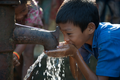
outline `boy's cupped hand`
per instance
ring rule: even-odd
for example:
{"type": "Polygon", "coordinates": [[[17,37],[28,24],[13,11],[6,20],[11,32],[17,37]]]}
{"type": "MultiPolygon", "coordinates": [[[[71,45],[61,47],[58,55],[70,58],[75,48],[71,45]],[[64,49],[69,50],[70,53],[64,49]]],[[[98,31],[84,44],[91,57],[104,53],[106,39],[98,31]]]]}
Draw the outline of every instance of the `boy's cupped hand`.
{"type": "Polygon", "coordinates": [[[58,47],[57,45],[57,49],[53,50],[51,50],[45,51],[45,54],[51,57],[60,57],[73,56],[74,58],[74,55],[77,51],[78,50],[75,46],[71,44],[67,44],[66,42],[61,42],[60,42],[58,47]]]}

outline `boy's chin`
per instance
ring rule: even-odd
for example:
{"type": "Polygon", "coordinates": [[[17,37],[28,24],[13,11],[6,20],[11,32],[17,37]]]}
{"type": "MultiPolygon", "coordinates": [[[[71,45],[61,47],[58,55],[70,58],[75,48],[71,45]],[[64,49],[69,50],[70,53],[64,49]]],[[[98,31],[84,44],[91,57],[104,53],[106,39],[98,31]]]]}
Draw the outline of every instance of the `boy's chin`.
{"type": "Polygon", "coordinates": [[[77,46],[73,44],[71,45],[73,45],[78,49],[79,49],[78,46],[77,46]]]}
{"type": "Polygon", "coordinates": [[[82,47],[80,46],[74,46],[78,49],[82,47]]]}

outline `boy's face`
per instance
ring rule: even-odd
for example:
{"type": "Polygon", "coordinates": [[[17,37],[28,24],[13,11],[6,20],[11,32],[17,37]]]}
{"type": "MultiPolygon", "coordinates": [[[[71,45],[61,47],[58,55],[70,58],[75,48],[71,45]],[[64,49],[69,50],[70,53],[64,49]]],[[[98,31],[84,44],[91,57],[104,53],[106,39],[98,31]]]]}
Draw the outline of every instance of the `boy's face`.
{"type": "Polygon", "coordinates": [[[64,38],[64,42],[65,41],[70,44],[74,44],[72,45],[77,46],[75,47],[79,49],[84,43],[90,42],[89,41],[90,37],[90,33],[89,33],[88,29],[84,29],[86,30],[83,32],[81,30],[79,26],[72,25],[74,24],[72,23],[64,23],[66,24],[61,23],[59,24],[58,24],[62,33],[63,33],[64,38]]]}

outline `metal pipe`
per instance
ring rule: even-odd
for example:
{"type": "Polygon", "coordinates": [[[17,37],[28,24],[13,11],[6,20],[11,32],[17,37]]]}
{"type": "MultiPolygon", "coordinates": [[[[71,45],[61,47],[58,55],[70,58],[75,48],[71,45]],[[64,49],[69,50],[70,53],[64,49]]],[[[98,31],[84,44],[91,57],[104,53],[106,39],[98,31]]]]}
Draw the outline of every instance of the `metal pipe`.
{"type": "Polygon", "coordinates": [[[13,56],[12,52],[14,49],[14,44],[12,40],[11,41],[12,37],[12,34],[15,27],[14,24],[15,26],[14,17],[14,9],[13,5],[17,5],[19,2],[19,0],[0,0],[0,80],[13,80],[13,56]]]}
{"type": "Polygon", "coordinates": [[[0,4],[5,5],[18,5],[20,3],[19,0],[0,0],[0,4]]]}
{"type": "Polygon", "coordinates": [[[24,26],[20,27],[20,25],[15,26],[15,22],[14,18],[15,20],[14,14],[15,16],[15,11],[13,6],[19,4],[19,0],[0,0],[0,80],[13,80],[13,56],[12,52],[13,52],[15,48],[15,44],[21,44],[25,43],[30,44],[30,43],[37,44],[42,44],[46,50],[51,49],[55,49],[58,44],[58,39],[57,41],[59,34],[59,30],[57,27],[56,31],[51,31],[39,29],[30,27],[26,27],[24,26]],[[14,34],[13,32],[14,30],[14,34]]]}
{"type": "Polygon", "coordinates": [[[39,44],[43,45],[45,50],[49,50],[54,49],[57,47],[58,43],[59,31],[59,27],[57,27],[55,31],[50,31],[38,28],[28,26],[24,25],[16,24],[16,27],[13,33],[13,38],[16,44],[39,44]]]}

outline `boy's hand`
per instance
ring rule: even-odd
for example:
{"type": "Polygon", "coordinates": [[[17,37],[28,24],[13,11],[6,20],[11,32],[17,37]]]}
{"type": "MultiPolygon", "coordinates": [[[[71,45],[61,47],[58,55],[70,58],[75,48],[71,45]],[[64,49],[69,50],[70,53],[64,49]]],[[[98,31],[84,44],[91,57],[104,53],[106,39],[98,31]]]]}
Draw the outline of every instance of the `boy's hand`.
{"type": "Polygon", "coordinates": [[[20,63],[16,55],[14,53],[13,55],[13,65],[15,66],[19,66],[20,64],[20,63]]]}
{"type": "Polygon", "coordinates": [[[57,48],[56,50],[52,50],[46,51],[45,52],[48,56],[55,57],[59,57],[72,56],[74,57],[74,55],[77,51],[78,49],[73,45],[72,44],[60,43],[60,44],[57,48]]]}

